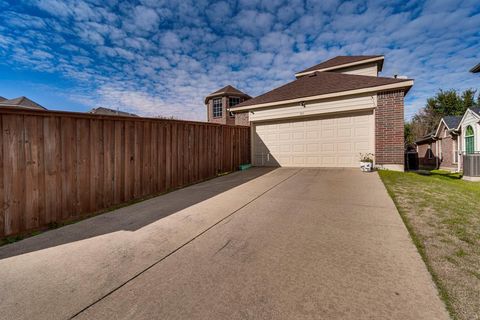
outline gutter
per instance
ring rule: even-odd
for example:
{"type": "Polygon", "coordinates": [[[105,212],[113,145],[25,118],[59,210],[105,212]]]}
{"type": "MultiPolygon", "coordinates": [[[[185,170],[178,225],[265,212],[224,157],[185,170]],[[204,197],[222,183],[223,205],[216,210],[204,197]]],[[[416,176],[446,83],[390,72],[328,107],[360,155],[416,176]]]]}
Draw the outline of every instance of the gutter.
{"type": "Polygon", "coordinates": [[[397,83],[379,86],[358,89],[338,92],[306,97],[296,98],[295,99],[283,100],[272,102],[257,104],[250,105],[242,107],[235,107],[228,110],[233,112],[242,111],[248,111],[254,109],[283,105],[284,104],[300,103],[308,101],[326,99],[330,98],[347,96],[352,95],[365,93],[378,92],[393,89],[398,89],[409,88],[413,86],[414,82],[413,80],[405,80],[397,83]]]}

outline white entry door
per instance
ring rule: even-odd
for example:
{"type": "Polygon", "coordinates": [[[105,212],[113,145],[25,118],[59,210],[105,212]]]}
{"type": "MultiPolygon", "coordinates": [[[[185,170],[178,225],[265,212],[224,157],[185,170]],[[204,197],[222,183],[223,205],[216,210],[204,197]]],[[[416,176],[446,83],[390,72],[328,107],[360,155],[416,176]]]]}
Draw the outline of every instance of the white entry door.
{"type": "Polygon", "coordinates": [[[252,153],[254,165],[259,166],[321,167],[359,167],[360,153],[374,153],[374,120],[373,111],[347,114],[325,117],[313,117],[294,120],[286,120],[267,122],[253,123],[253,148],[252,153]]]}

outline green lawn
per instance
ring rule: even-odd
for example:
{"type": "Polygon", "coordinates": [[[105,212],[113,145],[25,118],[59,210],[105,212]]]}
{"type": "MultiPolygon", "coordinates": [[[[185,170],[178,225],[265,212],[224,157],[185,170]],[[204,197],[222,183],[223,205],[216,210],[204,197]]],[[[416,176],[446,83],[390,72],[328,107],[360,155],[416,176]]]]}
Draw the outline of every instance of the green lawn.
{"type": "Polygon", "coordinates": [[[395,203],[437,286],[441,295],[454,319],[480,319],[480,182],[468,182],[460,179],[459,174],[451,174],[441,171],[427,171],[420,173],[406,172],[380,171],[379,174],[395,203]]]}

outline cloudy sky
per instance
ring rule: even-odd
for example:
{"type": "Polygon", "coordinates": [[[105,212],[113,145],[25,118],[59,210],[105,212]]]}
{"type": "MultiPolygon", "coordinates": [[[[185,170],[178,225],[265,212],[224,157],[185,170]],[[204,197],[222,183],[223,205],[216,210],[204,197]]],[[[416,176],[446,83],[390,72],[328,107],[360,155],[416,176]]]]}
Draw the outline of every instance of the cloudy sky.
{"type": "Polygon", "coordinates": [[[254,96],[294,79],[294,73],[328,58],[339,55],[384,54],[386,59],[382,76],[405,75],[416,80],[406,102],[406,119],[410,118],[439,88],[448,89],[480,88],[480,76],[471,74],[467,71],[480,61],[480,2],[476,0],[395,1],[271,0],[260,1],[250,0],[225,1],[183,0],[106,1],[68,0],[0,1],[0,95],[9,98],[25,95],[50,109],[85,111],[97,106],[106,106],[149,116],[173,116],[184,119],[205,120],[204,96],[227,84],[231,84],[254,96]]]}

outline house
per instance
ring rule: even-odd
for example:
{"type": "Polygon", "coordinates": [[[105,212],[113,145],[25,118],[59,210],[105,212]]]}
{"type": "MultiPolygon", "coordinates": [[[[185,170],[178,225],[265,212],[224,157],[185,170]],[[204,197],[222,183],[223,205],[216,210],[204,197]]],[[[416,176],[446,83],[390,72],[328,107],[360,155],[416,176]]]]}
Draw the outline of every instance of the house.
{"type": "Polygon", "coordinates": [[[282,86],[229,108],[238,117],[242,116],[250,122],[252,135],[252,164],[258,166],[358,167],[361,152],[375,154],[375,166],[384,168],[403,171],[404,167],[404,98],[413,84],[413,80],[396,78],[379,77],[378,73],[382,71],[385,56],[373,55],[371,56],[338,56],[301,71],[295,74],[296,79],[282,86]]]}
{"type": "Polygon", "coordinates": [[[479,73],[480,71],[480,63],[478,64],[471,69],[470,68],[470,72],[475,73],[479,73]]]}
{"type": "Polygon", "coordinates": [[[420,167],[430,169],[434,168],[443,170],[456,171],[458,170],[459,155],[459,147],[458,143],[459,139],[459,132],[458,127],[462,119],[462,116],[446,116],[441,119],[435,131],[416,141],[417,150],[418,154],[420,167]]]}
{"type": "MultiPolygon", "coordinates": [[[[461,155],[466,154],[480,153],[480,107],[467,109],[460,122],[457,128],[459,135],[458,153],[461,155]]],[[[462,170],[463,168],[462,158],[460,157],[458,165],[458,171],[462,170]]]]}
{"type": "Polygon", "coordinates": [[[103,107],[96,107],[87,112],[93,114],[106,115],[123,116],[132,117],[138,117],[138,115],[117,110],[107,108],[103,107]]]}
{"type": "Polygon", "coordinates": [[[22,96],[17,98],[11,99],[7,99],[3,97],[0,97],[0,107],[15,107],[24,109],[41,110],[47,110],[47,109],[39,104],[28,98],[24,96],[22,96]]]}
{"type": "Polygon", "coordinates": [[[436,131],[416,141],[418,155],[420,166],[426,168],[434,168],[455,171],[463,171],[462,154],[471,154],[480,152],[480,117],[480,107],[467,109],[463,116],[449,116],[441,119],[436,131]]]}
{"type": "Polygon", "coordinates": [[[252,98],[249,95],[241,91],[230,85],[228,85],[208,95],[205,99],[205,104],[207,108],[207,118],[208,122],[232,125],[243,125],[248,126],[249,124],[247,115],[243,114],[234,114],[233,112],[229,112],[228,109],[252,98]]]}

